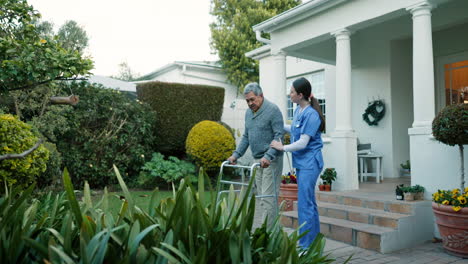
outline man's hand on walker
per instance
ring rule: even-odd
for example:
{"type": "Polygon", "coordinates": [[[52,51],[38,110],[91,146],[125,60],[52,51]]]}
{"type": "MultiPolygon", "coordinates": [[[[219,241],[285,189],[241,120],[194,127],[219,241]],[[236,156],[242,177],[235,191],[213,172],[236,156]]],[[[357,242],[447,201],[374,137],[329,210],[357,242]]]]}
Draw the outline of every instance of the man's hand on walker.
{"type": "Polygon", "coordinates": [[[260,166],[263,168],[268,168],[271,162],[267,159],[266,158],[262,158],[260,161],[260,166]]]}
{"type": "Polygon", "coordinates": [[[235,165],[236,163],[237,158],[235,156],[231,156],[226,160],[230,162],[228,163],[235,165]]]}

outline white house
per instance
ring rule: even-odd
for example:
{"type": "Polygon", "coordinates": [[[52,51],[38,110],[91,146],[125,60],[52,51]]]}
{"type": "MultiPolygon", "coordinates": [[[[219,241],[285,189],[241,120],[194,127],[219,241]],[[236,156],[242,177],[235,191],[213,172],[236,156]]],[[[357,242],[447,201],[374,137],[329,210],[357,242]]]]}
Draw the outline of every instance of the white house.
{"type": "MultiPolygon", "coordinates": [[[[324,152],[326,167],[335,167],[340,176],[333,188],[340,190],[358,190],[357,141],[372,144],[372,150],[383,155],[383,178],[398,177],[399,163],[411,160],[411,185],[420,184],[426,188],[426,200],[436,189],[449,189],[458,187],[460,162],[458,148],[450,147],[436,141],[431,134],[431,124],[435,114],[448,104],[462,102],[463,89],[468,83],[468,0],[314,0],[302,4],[253,27],[259,39],[267,45],[245,54],[260,61],[260,83],[268,97],[282,108],[286,119],[288,115],[288,88],[293,79],[303,75],[311,80],[314,92],[324,106],[327,123],[327,129],[324,138],[324,152]],[[362,115],[369,101],[380,99],[386,104],[386,114],[377,126],[370,126],[363,121],[362,115]],[[269,33],[271,39],[263,39],[259,33],[269,33]]],[[[464,165],[468,168],[468,158],[465,154],[464,165]]]]}
{"type": "Polygon", "coordinates": [[[97,75],[93,75],[88,78],[88,82],[93,83],[97,83],[102,85],[105,87],[114,89],[122,91],[136,93],[136,85],[133,83],[120,80],[105,76],[97,75]]]}
{"type": "Polygon", "coordinates": [[[190,84],[198,84],[222,87],[225,89],[225,94],[223,112],[221,120],[240,132],[243,132],[244,120],[244,116],[247,106],[242,98],[238,99],[237,87],[229,83],[226,76],[218,62],[186,61],[176,61],[160,68],[155,71],[141,77],[134,83],[139,83],[151,81],[155,81],[190,84]]]}

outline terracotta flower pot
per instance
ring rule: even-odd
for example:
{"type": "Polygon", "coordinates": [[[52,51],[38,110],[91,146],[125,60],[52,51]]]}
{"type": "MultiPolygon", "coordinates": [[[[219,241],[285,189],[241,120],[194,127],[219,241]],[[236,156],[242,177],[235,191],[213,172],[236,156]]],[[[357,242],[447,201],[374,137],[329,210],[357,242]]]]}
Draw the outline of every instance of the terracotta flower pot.
{"type": "Polygon", "coordinates": [[[323,185],[319,185],[319,190],[321,191],[325,191],[325,185],[321,184],[323,185]]]}
{"type": "Polygon", "coordinates": [[[325,187],[325,191],[331,191],[331,185],[324,185],[325,187]]]}
{"type": "Polygon", "coordinates": [[[296,184],[282,184],[281,183],[280,188],[279,198],[278,201],[280,205],[282,201],[285,201],[285,203],[281,209],[284,211],[292,211],[293,209],[293,201],[297,201],[298,185],[296,184]]]}
{"type": "Polygon", "coordinates": [[[435,215],[435,219],[438,226],[441,237],[442,238],[443,246],[447,251],[449,253],[464,258],[468,258],[468,208],[462,208],[460,211],[456,212],[453,210],[452,206],[444,205],[433,202],[432,205],[433,211],[435,215]]]}

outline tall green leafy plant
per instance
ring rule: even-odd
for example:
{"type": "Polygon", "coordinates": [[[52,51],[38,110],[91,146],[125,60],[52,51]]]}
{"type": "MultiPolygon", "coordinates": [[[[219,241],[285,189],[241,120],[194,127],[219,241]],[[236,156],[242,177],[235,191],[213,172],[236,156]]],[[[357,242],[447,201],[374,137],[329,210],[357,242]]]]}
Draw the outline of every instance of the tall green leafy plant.
{"type": "Polygon", "coordinates": [[[135,203],[119,171],[113,167],[124,193],[121,208],[117,215],[112,214],[108,208],[109,195],[105,188],[103,198],[97,204],[92,200],[89,185],[85,184],[81,200],[78,200],[67,170],[64,171],[63,178],[66,194],[56,195],[50,194],[40,200],[30,200],[34,185],[22,192],[15,188],[0,200],[0,263],[198,263],[329,263],[333,260],[323,254],[324,242],[323,235],[319,234],[314,242],[303,255],[296,245],[299,237],[297,231],[288,236],[277,222],[270,230],[264,225],[260,228],[252,230],[255,199],[250,199],[253,177],[244,196],[238,196],[232,191],[227,197],[217,200],[215,195],[204,197],[204,176],[199,176],[198,192],[187,181],[182,181],[180,186],[173,196],[157,204],[155,200],[156,192],[151,196],[150,208],[139,208],[135,203]]]}

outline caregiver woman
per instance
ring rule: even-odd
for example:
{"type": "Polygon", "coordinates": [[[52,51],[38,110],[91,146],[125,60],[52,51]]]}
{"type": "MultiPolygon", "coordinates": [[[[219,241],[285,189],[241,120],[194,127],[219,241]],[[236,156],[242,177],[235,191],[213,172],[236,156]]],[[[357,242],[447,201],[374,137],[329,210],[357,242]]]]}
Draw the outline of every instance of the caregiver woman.
{"type": "Polygon", "coordinates": [[[303,78],[299,78],[293,82],[290,92],[290,98],[292,102],[299,105],[294,112],[292,125],[284,125],[285,130],[291,134],[291,144],[285,145],[275,140],[271,142],[271,147],[281,151],[285,151],[292,152],[292,161],[298,177],[298,209],[299,225],[303,225],[300,230],[301,234],[307,231],[309,232],[301,238],[299,244],[304,249],[308,248],[320,231],[319,215],[315,195],[315,187],[317,179],[323,167],[323,160],[321,150],[323,146],[321,135],[325,128],[325,121],[318,102],[313,96],[311,92],[311,85],[307,79],[303,78]]]}

